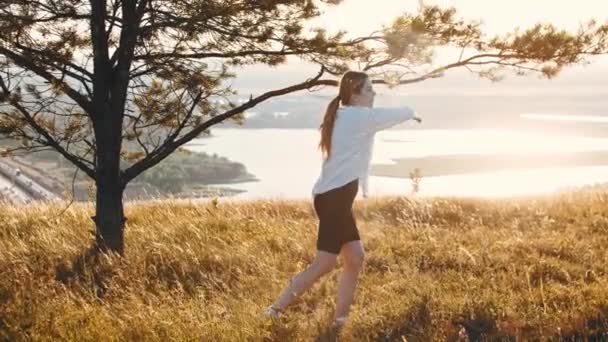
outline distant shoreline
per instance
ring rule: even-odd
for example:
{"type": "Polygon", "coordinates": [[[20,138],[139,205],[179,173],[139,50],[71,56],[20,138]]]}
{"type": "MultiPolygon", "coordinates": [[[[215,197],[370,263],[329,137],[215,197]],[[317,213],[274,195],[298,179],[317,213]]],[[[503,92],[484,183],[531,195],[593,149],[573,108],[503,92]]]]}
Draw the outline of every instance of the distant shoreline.
{"type": "Polygon", "coordinates": [[[395,164],[373,164],[371,175],[385,177],[408,178],[411,171],[419,169],[422,177],[432,177],[487,172],[546,168],[565,167],[608,166],[608,151],[582,151],[555,154],[529,155],[500,154],[496,155],[474,154],[443,155],[414,158],[401,158],[393,159],[395,164]]]}
{"type": "Polygon", "coordinates": [[[239,177],[227,181],[219,182],[209,182],[205,185],[212,186],[218,185],[237,184],[253,182],[259,182],[260,180],[254,175],[250,173],[246,174],[248,175],[243,175],[239,177]]]}

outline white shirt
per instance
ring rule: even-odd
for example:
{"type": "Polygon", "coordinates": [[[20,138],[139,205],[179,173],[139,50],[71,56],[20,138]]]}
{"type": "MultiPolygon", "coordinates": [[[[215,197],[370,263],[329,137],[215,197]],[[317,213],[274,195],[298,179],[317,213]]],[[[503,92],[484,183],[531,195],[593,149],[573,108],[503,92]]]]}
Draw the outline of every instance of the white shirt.
{"type": "Polygon", "coordinates": [[[368,197],[368,183],[374,138],[376,133],[381,130],[386,129],[412,118],[416,115],[414,110],[408,107],[382,108],[373,108],[353,106],[346,106],[338,109],[337,115],[332,134],[330,157],[323,161],[321,173],[312,190],[312,196],[340,187],[358,178],[364,197],[368,197]]]}

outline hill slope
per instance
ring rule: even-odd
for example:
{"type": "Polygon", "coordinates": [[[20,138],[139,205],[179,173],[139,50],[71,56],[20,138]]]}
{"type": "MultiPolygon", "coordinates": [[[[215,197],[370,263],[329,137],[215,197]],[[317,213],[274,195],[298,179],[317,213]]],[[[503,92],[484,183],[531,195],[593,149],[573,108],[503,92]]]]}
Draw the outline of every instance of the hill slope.
{"type": "MultiPolygon", "coordinates": [[[[235,203],[220,201],[201,204],[168,201],[127,206],[126,259],[78,257],[91,242],[91,206],[76,204],[62,215],[62,206],[0,207],[0,340],[56,340],[107,341],[111,340],[284,341],[314,340],[321,334],[333,311],[337,269],[291,307],[281,322],[272,324],[258,315],[295,273],[303,268],[313,259],[316,234],[316,220],[309,202],[264,201],[235,203]]],[[[403,341],[458,340],[459,333],[473,339],[522,338],[526,340],[544,337],[582,339],[586,336],[600,340],[608,336],[608,194],[591,190],[538,198],[503,200],[385,198],[356,203],[356,214],[367,252],[367,261],[349,322],[344,331],[344,341],[403,341]]]]}

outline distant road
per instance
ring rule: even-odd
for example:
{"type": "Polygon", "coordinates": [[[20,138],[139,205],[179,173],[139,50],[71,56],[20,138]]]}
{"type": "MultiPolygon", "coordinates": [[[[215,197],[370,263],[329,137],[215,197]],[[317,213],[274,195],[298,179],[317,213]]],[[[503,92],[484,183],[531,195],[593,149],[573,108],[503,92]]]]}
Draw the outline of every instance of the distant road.
{"type": "Polygon", "coordinates": [[[19,170],[0,162],[0,193],[11,202],[15,204],[22,204],[29,203],[36,200],[53,200],[58,198],[55,194],[41,186],[25,175],[19,170]]]}
{"type": "Polygon", "coordinates": [[[2,194],[2,197],[15,204],[23,204],[31,202],[33,199],[29,194],[17,186],[11,183],[11,181],[4,176],[5,175],[0,174],[0,194],[2,194]]]}

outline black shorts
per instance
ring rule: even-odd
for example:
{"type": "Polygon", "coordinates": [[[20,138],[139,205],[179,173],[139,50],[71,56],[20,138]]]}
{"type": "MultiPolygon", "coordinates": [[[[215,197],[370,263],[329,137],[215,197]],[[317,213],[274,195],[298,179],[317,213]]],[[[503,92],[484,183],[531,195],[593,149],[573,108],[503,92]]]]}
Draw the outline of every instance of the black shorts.
{"type": "Polygon", "coordinates": [[[358,231],[352,209],[353,203],[358,191],[358,178],[347,184],[320,194],[315,195],[314,200],[314,207],[319,220],[319,227],[317,245],[317,250],[328,252],[334,254],[339,254],[342,245],[348,242],[360,240],[358,231]]]}

